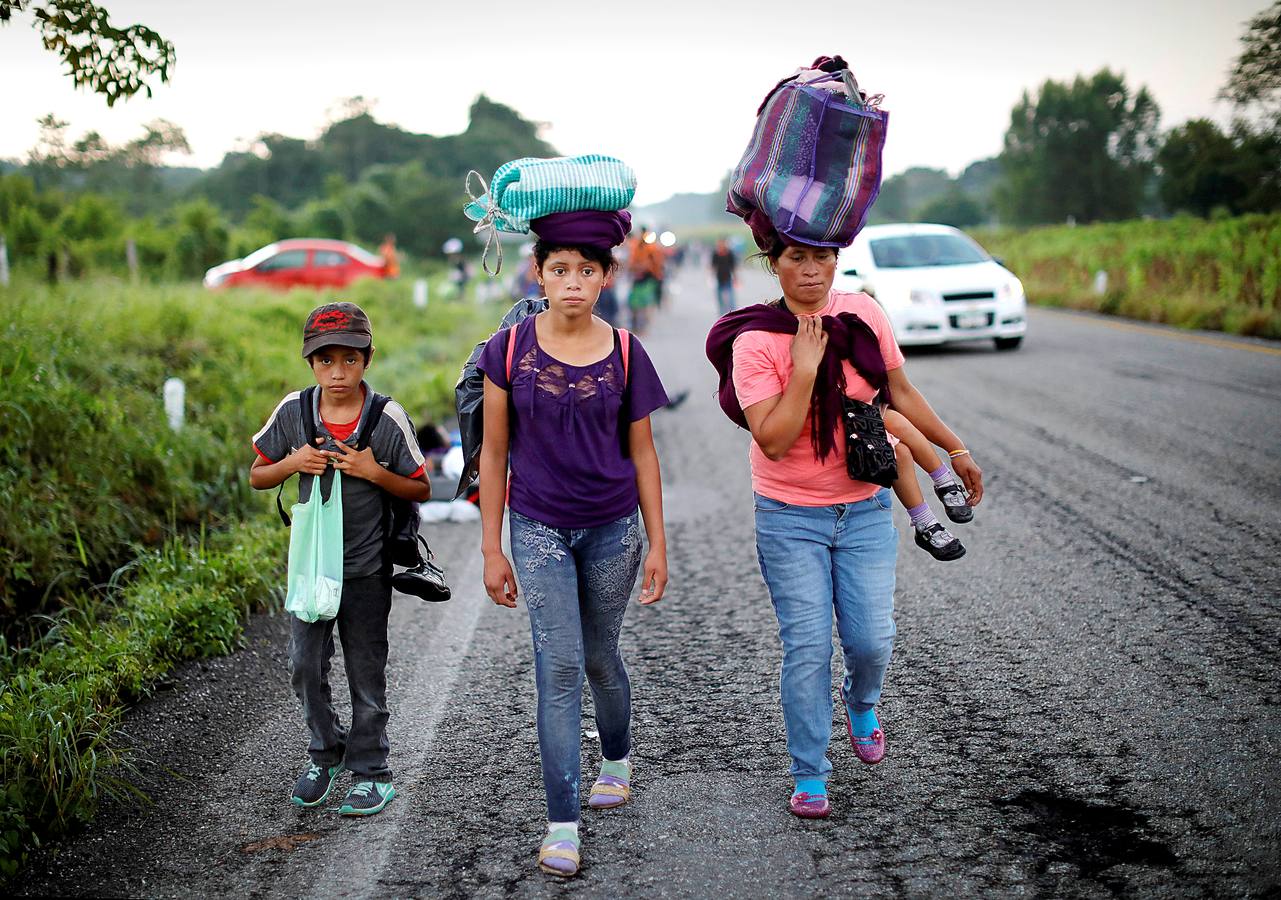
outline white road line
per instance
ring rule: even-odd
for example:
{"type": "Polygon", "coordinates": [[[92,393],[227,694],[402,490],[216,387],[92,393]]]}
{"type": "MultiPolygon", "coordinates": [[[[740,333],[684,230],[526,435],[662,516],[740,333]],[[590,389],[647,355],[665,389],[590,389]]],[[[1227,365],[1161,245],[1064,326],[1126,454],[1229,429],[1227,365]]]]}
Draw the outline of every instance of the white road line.
{"type": "MultiPolygon", "coordinates": [[[[453,593],[448,612],[427,643],[392,647],[393,656],[417,659],[411,674],[398,690],[388,685],[401,733],[413,737],[400,739],[392,754],[396,772],[407,773],[397,781],[412,782],[411,773],[419,773],[448,703],[458,698],[454,690],[483,609],[491,602],[482,590],[482,557],[478,551],[466,553],[464,566],[449,570],[449,579],[453,593]]],[[[405,791],[367,826],[347,832],[353,852],[335,852],[331,846],[326,854],[333,869],[316,879],[312,886],[331,896],[384,897],[389,892],[378,884],[393,846],[397,844],[411,804],[416,800],[411,791],[405,791]]],[[[413,600],[398,599],[393,609],[392,626],[397,626],[397,610],[412,610],[413,600]]]]}

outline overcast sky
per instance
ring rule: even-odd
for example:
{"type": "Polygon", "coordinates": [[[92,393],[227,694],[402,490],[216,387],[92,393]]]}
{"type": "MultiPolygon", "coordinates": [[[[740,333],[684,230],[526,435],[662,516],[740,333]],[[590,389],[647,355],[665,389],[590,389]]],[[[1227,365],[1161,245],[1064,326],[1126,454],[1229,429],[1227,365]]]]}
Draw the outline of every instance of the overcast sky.
{"type": "Polygon", "coordinates": [[[313,0],[102,0],[116,25],[143,22],[175,43],[178,62],[169,85],[156,85],[155,96],[107,107],[100,98],[75,89],[54,55],[42,49],[27,13],[0,30],[0,157],[22,158],[37,139],[36,119],[50,111],[70,123],[73,138],[93,128],[115,143],[136,137],[145,121],[165,117],[184,128],[194,153],[171,163],[210,166],[263,131],[314,138],[342,99],[356,95],[377,100],[374,116],[413,131],[444,135],[464,129],[468,106],[480,92],[546,125],[545,136],[561,153],[606,152],[627,160],[639,173],[638,203],[653,203],[679,191],[712,191],[742,153],[760,100],[775,81],[821,54],[843,54],[866,90],[883,94],[890,117],[885,174],[920,165],[957,172],[970,162],[999,152],[1012,107],[1025,89],[1110,67],[1153,92],[1161,108],[1163,129],[1200,115],[1226,122],[1229,109],[1214,99],[1239,48],[1244,22],[1271,4],[1262,0],[1034,0],[790,3],[778,0],[613,2],[490,0],[464,3],[313,0]]]}

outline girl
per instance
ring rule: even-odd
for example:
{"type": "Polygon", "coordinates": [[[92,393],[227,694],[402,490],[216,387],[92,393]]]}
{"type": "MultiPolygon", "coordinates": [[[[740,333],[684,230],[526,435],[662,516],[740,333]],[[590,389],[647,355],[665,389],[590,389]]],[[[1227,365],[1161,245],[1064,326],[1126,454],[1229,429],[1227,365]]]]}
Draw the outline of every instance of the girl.
{"type": "Polygon", "coordinates": [[[650,548],[644,555],[641,604],[660,601],[668,579],[659,464],[648,416],[669,401],[641,342],[592,315],[594,306],[615,265],[612,250],[626,235],[631,221],[627,212],[585,211],[548,215],[530,223],[539,238],[534,250],[536,273],[548,300],[548,309],[492,336],[477,365],[485,375],[483,441],[480,460],[480,500],[485,589],[495,604],[515,608],[518,590],[523,590],[530,618],[535,657],[539,746],[548,810],[548,827],[537,858],[543,871],[564,876],[576,874],[580,863],[579,814],[581,695],[585,673],[592,691],[603,760],[587,804],[595,810],[620,806],[630,798],[630,684],[618,647],[620,629],[643,554],[638,507],[650,548]],[[510,544],[520,584],[500,544],[505,486],[510,510],[510,544]]]}

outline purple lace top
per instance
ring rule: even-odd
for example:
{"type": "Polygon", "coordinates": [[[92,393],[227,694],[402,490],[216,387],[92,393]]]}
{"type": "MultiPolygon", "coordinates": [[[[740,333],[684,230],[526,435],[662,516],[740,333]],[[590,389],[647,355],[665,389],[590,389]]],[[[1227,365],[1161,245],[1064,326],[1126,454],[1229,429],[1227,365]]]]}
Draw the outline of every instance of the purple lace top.
{"type": "Polygon", "coordinates": [[[635,335],[631,339],[628,376],[625,383],[620,350],[588,366],[570,366],[551,357],[538,346],[533,316],[517,325],[510,386],[506,374],[507,329],[498,331],[488,342],[476,366],[496,385],[511,392],[513,415],[510,420],[510,509],[554,528],[589,528],[611,523],[635,511],[639,501],[634,463],[623,454],[619,431],[625,390],[629,421],[639,421],[669,401],[651,360],[635,335]]]}

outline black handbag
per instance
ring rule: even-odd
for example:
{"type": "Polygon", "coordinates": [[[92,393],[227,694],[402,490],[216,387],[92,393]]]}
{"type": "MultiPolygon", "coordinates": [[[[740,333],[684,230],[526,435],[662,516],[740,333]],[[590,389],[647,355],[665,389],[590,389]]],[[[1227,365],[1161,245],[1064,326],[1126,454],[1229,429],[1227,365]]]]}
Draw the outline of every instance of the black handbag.
{"type": "Polygon", "coordinates": [[[428,602],[444,602],[451,598],[452,592],[445,579],[445,572],[434,560],[434,555],[423,537],[419,534],[417,538],[426,553],[419,556],[417,564],[393,575],[391,580],[393,588],[402,593],[417,597],[428,602]]]}
{"type": "Polygon", "coordinates": [[[846,442],[846,458],[848,475],[853,480],[890,487],[898,475],[894,450],[890,444],[882,415],[878,406],[844,396],[842,421],[846,442]]]}

